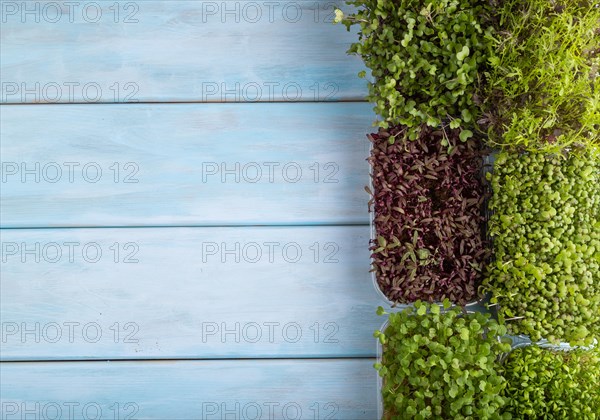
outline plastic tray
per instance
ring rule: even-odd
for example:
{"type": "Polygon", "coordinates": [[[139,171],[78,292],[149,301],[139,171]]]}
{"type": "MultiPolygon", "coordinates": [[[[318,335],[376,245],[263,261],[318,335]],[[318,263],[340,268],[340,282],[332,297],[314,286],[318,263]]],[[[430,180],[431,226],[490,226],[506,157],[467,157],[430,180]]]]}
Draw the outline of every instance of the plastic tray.
{"type": "MultiPolygon", "coordinates": [[[[377,371],[377,419],[382,419],[383,417],[384,407],[382,395],[383,379],[377,371]]],[[[376,351],[377,363],[382,363],[383,351],[383,346],[378,339],[376,342],[376,351]]],[[[385,332],[389,323],[389,320],[386,320],[383,324],[379,330],[385,332]]],[[[467,313],[471,314],[477,312],[473,310],[467,310],[467,313]]],[[[405,305],[406,307],[410,305],[405,305]]]]}
{"type": "MultiPolygon", "coordinates": [[[[536,342],[532,342],[529,337],[522,335],[516,336],[512,336],[503,336],[512,339],[511,351],[500,356],[500,361],[503,362],[513,350],[531,345],[535,345],[546,348],[555,350],[568,351],[573,350],[578,348],[589,349],[593,347],[571,347],[568,343],[550,344],[547,340],[543,340],[536,342]]],[[[377,372],[377,419],[383,419],[384,407],[382,395],[383,379],[377,372]]],[[[383,348],[381,343],[377,339],[377,362],[382,364],[383,348]]],[[[384,332],[389,323],[386,319],[380,330],[384,332]]],[[[594,346],[598,344],[598,340],[596,340],[594,346]]],[[[474,311],[469,311],[467,312],[471,313],[474,311]]]]}
{"type": "Polygon", "coordinates": [[[549,349],[553,350],[568,351],[579,349],[589,350],[593,348],[599,343],[596,339],[595,342],[592,346],[584,347],[586,346],[571,346],[569,343],[561,342],[557,344],[552,344],[546,340],[542,340],[535,342],[531,341],[528,336],[522,335],[516,336],[509,336],[513,341],[510,352],[506,353],[501,356],[501,361],[503,361],[507,358],[510,353],[516,349],[526,347],[531,345],[535,345],[540,347],[549,349]]]}
{"type": "MultiPolygon", "coordinates": [[[[400,310],[404,308],[412,305],[412,303],[397,303],[390,300],[380,288],[377,279],[376,273],[371,270],[371,278],[375,289],[381,300],[385,302],[389,309],[396,308],[400,310]]],[[[492,172],[495,159],[495,152],[491,152],[490,154],[484,156],[483,161],[481,176],[484,181],[484,187],[488,193],[490,191],[490,187],[486,179],[486,175],[488,172],[492,172]]],[[[376,240],[377,236],[375,225],[374,223],[375,213],[374,209],[369,208],[370,234],[370,238],[372,241],[376,240]]],[[[491,240],[488,233],[487,224],[490,214],[487,204],[484,207],[484,215],[485,219],[484,224],[485,235],[487,240],[491,240]]],[[[481,304],[490,296],[484,296],[468,303],[464,306],[470,308],[481,304]]],[[[374,192],[372,180],[373,178],[373,170],[372,165],[369,165],[369,187],[370,191],[374,192]]],[[[373,145],[369,139],[370,145],[369,152],[369,156],[371,156],[373,145]]],[[[432,302],[435,304],[442,305],[442,302],[432,302]]],[[[371,258],[371,269],[373,265],[373,258],[371,258]]]]}

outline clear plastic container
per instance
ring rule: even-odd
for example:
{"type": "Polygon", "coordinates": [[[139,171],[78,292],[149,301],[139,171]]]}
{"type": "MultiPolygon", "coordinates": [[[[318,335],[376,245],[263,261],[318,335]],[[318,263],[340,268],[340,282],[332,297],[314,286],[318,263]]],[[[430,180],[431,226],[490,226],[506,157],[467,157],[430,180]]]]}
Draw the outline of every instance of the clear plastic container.
{"type": "MultiPolygon", "coordinates": [[[[376,370],[377,378],[377,419],[383,419],[384,408],[382,392],[383,384],[383,379],[376,370]]],[[[379,340],[376,341],[377,350],[376,355],[377,353],[377,363],[382,363],[383,351],[383,346],[379,340]]],[[[384,332],[390,322],[386,320],[382,326],[380,331],[384,332]]]]}
{"type": "MultiPolygon", "coordinates": [[[[391,301],[380,288],[377,279],[376,273],[371,270],[371,276],[373,285],[381,300],[385,302],[388,307],[387,309],[395,309],[402,310],[402,309],[412,305],[412,303],[408,303],[402,304],[391,301]]],[[[490,187],[486,179],[486,175],[488,172],[492,172],[493,168],[495,154],[492,153],[483,157],[483,162],[481,176],[484,181],[484,187],[488,193],[490,191],[490,187]]],[[[369,208],[370,222],[370,236],[373,241],[377,239],[377,234],[374,222],[375,214],[374,209],[369,208]]],[[[490,296],[484,296],[464,305],[470,309],[474,309],[474,307],[482,305],[488,298],[490,296]]],[[[487,204],[484,207],[484,212],[485,220],[484,227],[486,238],[487,240],[491,240],[487,231],[487,222],[489,219],[489,212],[487,204]]],[[[374,194],[373,181],[373,170],[372,165],[369,165],[369,188],[374,194]]],[[[370,156],[371,154],[373,145],[371,142],[370,149],[370,156]]],[[[442,302],[434,302],[435,304],[442,305],[442,302]]],[[[371,268],[373,264],[373,260],[371,257],[371,268]]]]}
{"type": "Polygon", "coordinates": [[[561,342],[557,344],[553,344],[546,340],[541,340],[537,342],[532,342],[528,336],[522,335],[516,336],[508,336],[513,340],[511,348],[511,351],[502,355],[501,361],[504,361],[513,350],[533,345],[548,349],[555,350],[568,351],[578,349],[590,350],[590,349],[595,347],[599,343],[596,339],[594,344],[588,347],[582,346],[571,346],[569,343],[561,342]]]}
{"type": "MultiPolygon", "coordinates": [[[[383,384],[383,378],[379,374],[376,370],[377,376],[377,419],[383,419],[384,408],[382,392],[383,384]]],[[[383,357],[383,346],[379,340],[376,340],[376,347],[377,363],[382,363],[383,357]]],[[[389,320],[386,320],[381,327],[379,331],[385,332],[389,323],[389,320]]],[[[467,309],[467,313],[470,314],[477,312],[473,310],[467,309]]],[[[411,306],[409,305],[404,305],[404,307],[411,306]]]]}
{"type": "MultiPolygon", "coordinates": [[[[533,343],[527,336],[520,335],[518,336],[506,336],[513,340],[511,351],[513,350],[531,345],[537,345],[546,348],[556,350],[569,351],[578,348],[571,346],[567,343],[552,344],[545,340],[533,343]]],[[[383,419],[384,408],[382,392],[383,384],[383,380],[377,372],[377,419],[383,419]]],[[[383,347],[377,339],[377,362],[382,364],[383,347]]],[[[507,358],[510,353],[510,352],[501,355],[501,362],[507,358]]],[[[382,326],[380,330],[384,331],[388,324],[387,320],[382,326]]],[[[585,349],[589,349],[592,347],[580,347],[585,349]]],[[[598,344],[597,339],[594,345],[598,344]]]]}
{"type": "MultiPolygon", "coordinates": [[[[511,352],[516,349],[531,345],[535,345],[554,350],[569,351],[578,348],[589,349],[599,344],[597,339],[592,347],[573,347],[566,343],[553,344],[548,342],[547,340],[543,340],[536,342],[531,341],[528,336],[520,335],[518,336],[504,336],[512,339],[511,352]]],[[[382,392],[383,384],[383,380],[377,371],[377,419],[383,419],[384,408],[382,392]]],[[[383,350],[383,346],[377,339],[377,362],[382,364],[383,350]]],[[[500,361],[501,363],[507,358],[510,352],[500,355],[500,361]]],[[[386,320],[379,331],[385,331],[388,325],[389,321],[386,320]]],[[[469,311],[467,312],[471,313],[474,311],[469,311]]]]}

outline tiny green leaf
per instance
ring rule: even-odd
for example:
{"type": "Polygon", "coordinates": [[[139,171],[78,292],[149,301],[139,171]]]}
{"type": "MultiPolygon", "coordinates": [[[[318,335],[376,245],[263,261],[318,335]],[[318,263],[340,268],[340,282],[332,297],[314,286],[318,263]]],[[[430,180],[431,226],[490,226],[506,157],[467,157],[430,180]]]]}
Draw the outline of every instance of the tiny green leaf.
{"type": "Polygon", "coordinates": [[[473,135],[472,131],[468,130],[463,130],[460,134],[460,140],[464,142],[466,141],[473,136],[473,135]]]}
{"type": "Polygon", "coordinates": [[[468,46],[463,46],[463,47],[460,52],[456,54],[456,58],[460,61],[462,61],[470,54],[470,50],[468,46]]]}

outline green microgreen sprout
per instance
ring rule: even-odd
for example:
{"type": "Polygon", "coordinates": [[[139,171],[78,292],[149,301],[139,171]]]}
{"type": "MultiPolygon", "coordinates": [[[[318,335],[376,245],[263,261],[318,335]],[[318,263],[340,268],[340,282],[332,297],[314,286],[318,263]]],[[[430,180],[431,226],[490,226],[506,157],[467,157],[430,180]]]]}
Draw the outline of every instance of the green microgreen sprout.
{"type": "Polygon", "coordinates": [[[500,370],[508,383],[501,393],[507,402],[504,410],[515,419],[537,419],[560,420],[564,419],[597,420],[600,416],[600,351],[598,347],[590,349],[561,350],[544,348],[534,345],[512,350],[500,370]]]}
{"type": "MultiPolygon", "coordinates": [[[[461,140],[466,141],[473,135],[473,131],[465,129],[475,125],[480,113],[476,91],[480,83],[481,70],[487,63],[493,39],[488,7],[483,2],[471,0],[355,0],[346,2],[357,7],[357,12],[350,14],[336,13],[336,20],[343,23],[349,30],[352,25],[360,26],[359,41],[351,45],[349,53],[360,55],[371,72],[373,80],[369,85],[368,100],[375,104],[374,111],[383,119],[377,124],[383,128],[401,124],[407,126],[406,137],[413,140],[418,138],[423,125],[434,127],[464,128],[461,134],[461,140]]],[[[360,72],[359,77],[365,77],[366,73],[360,72]]]]}
{"type": "Polygon", "coordinates": [[[488,274],[483,284],[483,290],[492,293],[491,304],[497,304],[499,320],[507,322],[510,334],[528,334],[534,342],[544,338],[555,343],[561,341],[577,345],[588,345],[600,335],[600,154],[597,147],[589,146],[559,153],[528,152],[524,153],[504,151],[497,155],[494,172],[490,177],[493,194],[489,206],[492,213],[488,226],[493,243],[495,261],[488,265],[488,274]]]}
{"type": "Polygon", "coordinates": [[[574,144],[600,143],[600,86],[599,82],[600,46],[600,9],[596,0],[532,0],[524,2],[520,0],[492,1],[495,11],[495,46],[489,58],[490,70],[486,74],[487,86],[482,93],[485,111],[485,121],[490,125],[489,136],[493,145],[504,147],[518,147],[556,151],[574,144]]]}
{"type": "MultiPolygon", "coordinates": [[[[506,332],[506,328],[492,319],[489,314],[467,313],[462,307],[453,306],[447,298],[441,306],[420,301],[402,311],[389,314],[389,321],[384,331],[376,331],[374,335],[383,347],[381,360],[374,365],[383,381],[382,395],[384,404],[384,420],[437,418],[460,419],[490,419],[511,418],[502,415],[502,408],[508,402],[500,395],[507,384],[497,370],[497,362],[501,355],[510,350],[510,343],[500,339],[506,332]]],[[[377,313],[386,314],[381,307],[377,313]]]]}

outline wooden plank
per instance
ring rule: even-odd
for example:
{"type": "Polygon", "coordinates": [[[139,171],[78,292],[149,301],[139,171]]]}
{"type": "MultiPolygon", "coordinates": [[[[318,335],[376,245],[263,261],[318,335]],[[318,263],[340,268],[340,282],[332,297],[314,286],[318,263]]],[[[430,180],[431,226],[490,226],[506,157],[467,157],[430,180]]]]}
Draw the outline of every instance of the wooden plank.
{"type": "Polygon", "coordinates": [[[279,224],[345,224],[368,223],[367,206],[368,197],[363,188],[368,183],[368,142],[365,135],[370,129],[372,114],[367,103],[346,103],[290,104],[265,104],[77,105],[3,105],[0,111],[1,154],[2,158],[1,227],[156,226],[279,224]]]}
{"type": "Polygon", "coordinates": [[[44,0],[33,3],[2,0],[0,4],[2,14],[0,70],[3,76],[1,103],[47,103],[235,101],[239,102],[363,100],[367,92],[366,82],[356,76],[364,67],[360,57],[346,55],[349,45],[357,39],[356,32],[332,24],[334,6],[349,11],[344,1],[317,0],[277,1],[208,1],[194,0],[172,1],[123,1],[81,2],[69,6],[69,2],[44,0]]]}
{"type": "Polygon", "coordinates": [[[324,360],[238,360],[216,361],[35,363],[2,363],[0,379],[4,419],[22,419],[26,408],[32,411],[27,418],[53,418],[57,406],[62,410],[62,418],[143,419],[322,419],[373,420],[376,416],[376,373],[372,366],[374,359],[324,360]],[[102,417],[94,415],[101,410],[102,417]],[[43,417],[44,409],[49,413],[43,417]],[[69,408],[73,415],[69,418],[69,408]]]}
{"type": "Polygon", "coordinates": [[[368,226],[348,227],[176,228],[138,229],[82,229],[2,230],[2,257],[0,291],[2,329],[1,360],[29,360],[194,358],[375,357],[376,347],[372,334],[384,321],[374,313],[380,302],[369,275],[368,226]]]}

